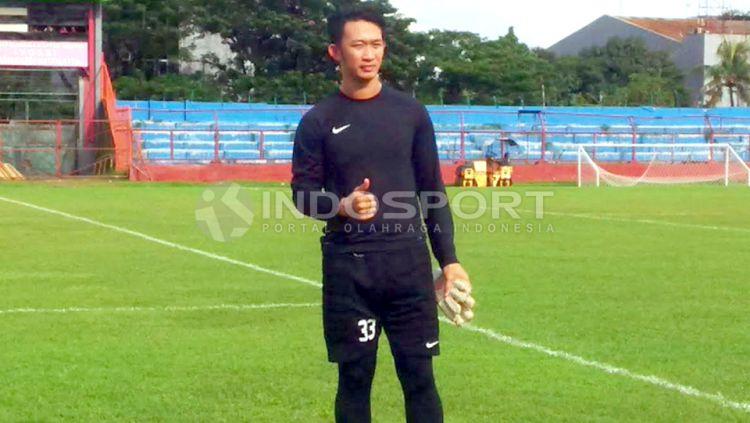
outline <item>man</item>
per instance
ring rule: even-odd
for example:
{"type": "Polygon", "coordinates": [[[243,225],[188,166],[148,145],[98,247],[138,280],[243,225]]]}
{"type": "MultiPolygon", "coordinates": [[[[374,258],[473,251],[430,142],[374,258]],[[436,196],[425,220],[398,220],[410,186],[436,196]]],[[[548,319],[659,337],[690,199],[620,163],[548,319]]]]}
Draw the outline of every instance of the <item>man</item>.
{"type": "Polygon", "coordinates": [[[370,422],[370,391],[376,365],[376,354],[381,328],[386,332],[404,394],[407,422],[443,422],[442,407],[433,376],[432,357],[439,353],[438,324],[430,257],[425,240],[426,233],[449,286],[456,280],[468,281],[468,276],[458,262],[453,241],[453,224],[441,175],[433,127],[426,109],[412,98],[380,83],[379,72],[386,47],[383,17],[366,9],[343,11],[329,18],[328,29],[331,41],[327,54],[338,64],[341,74],[340,92],[322,101],[305,114],[298,127],[294,145],[292,190],[297,205],[305,215],[327,221],[326,234],[321,238],[323,257],[323,309],[324,331],[329,360],[339,364],[339,380],[335,408],[336,422],[370,422]],[[420,204],[424,215],[424,229],[419,211],[420,204]]]}

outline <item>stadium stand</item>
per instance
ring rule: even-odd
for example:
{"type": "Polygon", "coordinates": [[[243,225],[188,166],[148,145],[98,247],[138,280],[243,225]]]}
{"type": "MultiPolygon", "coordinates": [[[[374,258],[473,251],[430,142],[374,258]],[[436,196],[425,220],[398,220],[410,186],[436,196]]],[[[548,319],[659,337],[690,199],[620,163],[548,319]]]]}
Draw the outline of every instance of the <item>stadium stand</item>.
{"type": "MultiPolygon", "coordinates": [[[[498,148],[499,139],[513,139],[517,145],[500,145],[499,155],[509,152],[512,161],[535,162],[543,159],[552,162],[575,162],[577,144],[597,144],[598,160],[617,162],[636,161],[643,158],[620,150],[608,149],[606,145],[624,143],[651,144],[729,143],[746,161],[750,161],[750,113],[747,108],[717,109],[631,107],[627,108],[584,108],[566,107],[532,108],[477,106],[428,106],[435,127],[440,159],[448,161],[482,159],[498,148]]],[[[119,101],[118,106],[130,107],[141,159],[163,163],[252,163],[285,162],[291,160],[294,134],[298,122],[309,106],[232,103],[210,103],[155,101],[119,101]]],[[[700,161],[708,158],[694,156],[687,152],[676,151],[677,156],[687,161],[700,161]]]]}

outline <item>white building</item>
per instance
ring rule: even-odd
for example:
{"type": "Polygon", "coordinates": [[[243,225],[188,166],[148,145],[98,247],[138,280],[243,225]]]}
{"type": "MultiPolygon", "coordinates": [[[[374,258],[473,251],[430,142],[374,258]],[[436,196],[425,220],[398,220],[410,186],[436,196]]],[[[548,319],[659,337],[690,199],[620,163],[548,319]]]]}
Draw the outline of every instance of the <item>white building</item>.
{"type": "Polygon", "coordinates": [[[193,34],[187,37],[181,39],[179,44],[180,50],[189,51],[191,56],[191,60],[182,60],[180,63],[180,73],[185,74],[192,74],[198,72],[202,72],[208,74],[212,74],[216,73],[217,69],[208,63],[212,60],[207,60],[209,55],[216,56],[213,59],[224,65],[231,67],[235,65],[236,52],[234,53],[224,39],[219,34],[207,33],[203,34],[193,34]]]}

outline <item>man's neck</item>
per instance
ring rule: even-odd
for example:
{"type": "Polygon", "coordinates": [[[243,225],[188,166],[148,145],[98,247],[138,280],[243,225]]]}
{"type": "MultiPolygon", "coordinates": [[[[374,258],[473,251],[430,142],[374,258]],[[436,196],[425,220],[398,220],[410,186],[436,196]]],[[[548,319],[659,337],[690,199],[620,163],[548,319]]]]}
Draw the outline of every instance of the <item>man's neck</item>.
{"type": "Polygon", "coordinates": [[[374,97],[378,95],[382,88],[382,84],[379,78],[374,78],[369,81],[361,81],[349,79],[344,79],[339,90],[347,97],[357,100],[366,100],[374,97]]]}

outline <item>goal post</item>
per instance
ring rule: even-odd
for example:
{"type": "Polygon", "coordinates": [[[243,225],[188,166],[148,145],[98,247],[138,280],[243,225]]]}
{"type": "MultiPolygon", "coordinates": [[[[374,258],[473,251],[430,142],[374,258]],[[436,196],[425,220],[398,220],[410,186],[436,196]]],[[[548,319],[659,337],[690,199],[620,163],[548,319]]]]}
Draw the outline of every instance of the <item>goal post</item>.
{"type": "Polygon", "coordinates": [[[729,185],[731,172],[732,163],[737,163],[741,170],[744,170],[740,174],[746,176],[746,181],[740,181],[746,183],[747,186],[750,186],[750,167],[748,165],[731,145],[727,145],[727,149],[728,153],[725,160],[726,164],[725,181],[725,185],[729,185]]]}
{"type": "Polygon", "coordinates": [[[702,143],[668,144],[650,144],[615,143],[611,144],[581,144],[577,146],[577,182],[579,187],[608,185],[615,186],[690,184],[715,184],[728,185],[734,183],[750,186],[750,167],[730,144],[706,144],[702,143]]]}

